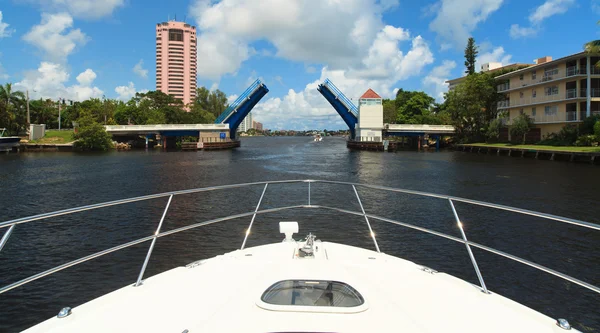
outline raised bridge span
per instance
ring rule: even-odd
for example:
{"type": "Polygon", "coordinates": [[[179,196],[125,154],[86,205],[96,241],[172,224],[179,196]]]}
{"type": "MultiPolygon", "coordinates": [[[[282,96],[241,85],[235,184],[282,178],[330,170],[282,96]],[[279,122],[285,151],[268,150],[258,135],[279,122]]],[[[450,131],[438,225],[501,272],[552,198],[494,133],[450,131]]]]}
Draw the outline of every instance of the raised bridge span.
{"type": "MultiPolygon", "coordinates": [[[[147,125],[123,125],[105,126],[106,131],[114,135],[145,135],[147,141],[150,136],[157,135],[173,137],[178,136],[199,136],[201,132],[220,132],[219,138],[228,140],[236,138],[238,128],[244,119],[259,102],[269,91],[267,87],[261,80],[257,79],[215,120],[214,124],[169,124],[147,125]],[[229,131],[227,138],[223,136],[229,131]]],[[[359,121],[359,108],[335,86],[331,80],[327,79],[316,88],[337,112],[349,128],[351,141],[355,139],[359,121]]],[[[400,124],[384,124],[382,129],[380,124],[378,129],[383,130],[383,136],[408,136],[419,137],[432,136],[438,138],[442,135],[451,135],[455,133],[454,127],[450,125],[400,124]]]]}

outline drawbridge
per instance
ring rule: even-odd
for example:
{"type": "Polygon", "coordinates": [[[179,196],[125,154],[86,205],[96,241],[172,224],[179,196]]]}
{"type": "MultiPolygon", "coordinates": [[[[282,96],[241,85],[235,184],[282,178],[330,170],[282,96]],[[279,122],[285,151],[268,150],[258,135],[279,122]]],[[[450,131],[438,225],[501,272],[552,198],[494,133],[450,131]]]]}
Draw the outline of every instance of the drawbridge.
{"type": "Polygon", "coordinates": [[[358,110],[357,106],[353,104],[351,100],[346,97],[330,80],[326,79],[323,83],[319,85],[317,89],[333,107],[343,119],[350,131],[350,136],[353,140],[355,136],[355,130],[358,119],[358,110]]]}
{"type": "Polygon", "coordinates": [[[265,84],[258,79],[249,87],[215,120],[215,124],[229,124],[230,134],[231,139],[236,137],[237,129],[244,119],[253,108],[269,91],[265,84]]]}

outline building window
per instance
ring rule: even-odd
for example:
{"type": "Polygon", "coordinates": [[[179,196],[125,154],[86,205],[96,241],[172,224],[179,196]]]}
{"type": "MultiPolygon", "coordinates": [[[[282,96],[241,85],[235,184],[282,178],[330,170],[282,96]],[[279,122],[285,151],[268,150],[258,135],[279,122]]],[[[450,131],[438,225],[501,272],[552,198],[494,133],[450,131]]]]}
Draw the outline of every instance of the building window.
{"type": "Polygon", "coordinates": [[[558,67],[550,67],[545,69],[544,70],[544,76],[546,77],[550,77],[558,74],[558,67]]]}
{"type": "Polygon", "coordinates": [[[524,113],[524,109],[520,109],[519,112],[520,115],[523,115],[524,113]]]}
{"type": "Polygon", "coordinates": [[[534,80],[536,79],[536,71],[533,71],[531,74],[531,79],[534,80]]]}
{"type": "Polygon", "coordinates": [[[536,109],[537,108],[533,107],[531,112],[533,117],[537,116],[536,115],[536,109]]]}
{"type": "Polygon", "coordinates": [[[536,90],[532,90],[532,98],[536,98],[536,90]]]}
{"type": "Polygon", "coordinates": [[[524,94],[523,92],[520,92],[520,98],[523,98],[524,94]]]}
{"type": "Polygon", "coordinates": [[[558,94],[558,86],[553,86],[551,87],[546,87],[544,88],[546,97],[547,96],[556,95],[558,94]]]}
{"type": "Polygon", "coordinates": [[[558,106],[546,106],[544,112],[545,110],[545,115],[548,116],[557,115],[558,110],[558,106]]]}
{"type": "Polygon", "coordinates": [[[524,79],[524,75],[522,74],[520,74],[519,79],[522,81],[524,79]]]}
{"type": "Polygon", "coordinates": [[[179,29],[169,29],[169,41],[183,41],[183,30],[179,29]]]}

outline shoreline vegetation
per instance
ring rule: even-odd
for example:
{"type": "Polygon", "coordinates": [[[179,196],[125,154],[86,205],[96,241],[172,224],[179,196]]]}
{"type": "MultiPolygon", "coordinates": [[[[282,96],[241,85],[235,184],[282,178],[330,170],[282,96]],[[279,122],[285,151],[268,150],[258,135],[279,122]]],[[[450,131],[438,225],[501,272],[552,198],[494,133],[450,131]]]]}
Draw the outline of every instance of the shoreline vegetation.
{"type": "Polygon", "coordinates": [[[497,143],[496,143],[472,143],[468,144],[463,144],[463,146],[481,147],[490,148],[504,148],[527,149],[543,151],[556,151],[578,153],[600,153],[600,147],[582,146],[558,146],[546,145],[524,144],[497,143]]]}

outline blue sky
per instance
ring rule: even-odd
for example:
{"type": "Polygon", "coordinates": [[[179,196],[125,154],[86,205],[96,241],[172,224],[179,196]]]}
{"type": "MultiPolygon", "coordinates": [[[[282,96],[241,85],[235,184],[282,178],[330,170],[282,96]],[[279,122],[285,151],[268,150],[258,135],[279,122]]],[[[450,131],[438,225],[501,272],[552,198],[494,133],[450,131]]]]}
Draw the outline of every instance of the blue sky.
{"type": "Polygon", "coordinates": [[[155,90],[155,24],[176,17],[198,27],[198,84],[223,91],[233,99],[256,78],[261,78],[271,90],[253,112],[255,119],[272,129],[344,128],[343,122],[316,90],[317,84],[328,77],[348,96],[355,99],[370,87],[385,97],[391,97],[397,88],[425,91],[440,100],[446,89],[445,80],[461,76],[464,71],[463,50],[468,37],[472,35],[480,46],[480,63],[493,61],[505,63],[526,62],[547,55],[557,58],[580,51],[585,42],[599,37],[600,0],[438,0],[434,1],[382,0],[192,0],[161,1],[146,0],[0,0],[0,82],[13,82],[19,90],[29,89],[33,97],[81,99],[92,97],[129,98],[137,91],[155,90]]]}

